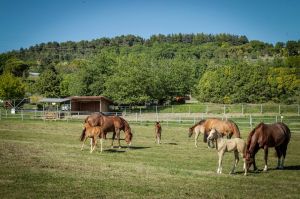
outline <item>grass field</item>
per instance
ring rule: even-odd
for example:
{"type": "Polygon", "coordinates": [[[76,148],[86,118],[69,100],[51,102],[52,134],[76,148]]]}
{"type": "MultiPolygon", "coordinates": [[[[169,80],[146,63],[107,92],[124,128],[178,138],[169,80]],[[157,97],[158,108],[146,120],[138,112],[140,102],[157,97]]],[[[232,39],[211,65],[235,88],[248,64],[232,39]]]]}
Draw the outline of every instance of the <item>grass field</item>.
{"type": "MultiPolygon", "coordinates": [[[[129,150],[125,149],[109,148],[110,140],[105,141],[105,151],[101,154],[99,150],[90,155],[87,144],[84,151],[80,150],[79,138],[82,128],[81,122],[54,122],[10,120],[0,120],[0,198],[295,198],[300,196],[300,132],[292,132],[292,138],[288,147],[285,170],[275,170],[277,162],[273,148],[269,153],[269,172],[251,172],[248,176],[244,176],[242,170],[242,161],[238,164],[237,174],[232,175],[228,174],[232,166],[234,155],[226,152],[223,165],[223,175],[216,174],[217,160],[217,152],[213,149],[209,149],[199,138],[199,147],[195,149],[192,138],[187,138],[187,127],[173,126],[163,126],[162,140],[163,144],[159,145],[154,143],[154,127],[150,126],[131,125],[134,132],[133,147],[129,150]]],[[[257,155],[257,164],[259,169],[263,169],[262,150],[257,155]]],[[[248,130],[241,129],[243,139],[247,136],[248,130]]],[[[125,144],[124,139],[120,143],[125,144]]]]}

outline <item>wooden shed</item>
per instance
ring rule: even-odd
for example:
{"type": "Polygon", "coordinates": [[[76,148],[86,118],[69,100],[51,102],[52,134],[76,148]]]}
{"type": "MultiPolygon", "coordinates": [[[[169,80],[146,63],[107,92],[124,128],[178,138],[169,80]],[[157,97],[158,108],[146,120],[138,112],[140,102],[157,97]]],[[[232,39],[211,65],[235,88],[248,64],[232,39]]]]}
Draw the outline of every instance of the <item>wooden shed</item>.
{"type": "Polygon", "coordinates": [[[71,102],[71,111],[79,111],[98,112],[110,112],[109,105],[113,104],[112,100],[109,99],[103,96],[71,96],[73,97],[69,97],[69,98],[71,102]]]}

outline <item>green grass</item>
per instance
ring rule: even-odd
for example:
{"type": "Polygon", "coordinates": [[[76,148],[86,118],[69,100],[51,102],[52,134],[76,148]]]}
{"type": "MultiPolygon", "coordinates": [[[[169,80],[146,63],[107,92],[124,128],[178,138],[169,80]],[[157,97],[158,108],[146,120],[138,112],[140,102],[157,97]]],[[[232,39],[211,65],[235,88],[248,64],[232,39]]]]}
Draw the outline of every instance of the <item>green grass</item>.
{"type": "MultiPolygon", "coordinates": [[[[277,162],[272,148],[269,153],[269,165],[270,171],[266,172],[250,173],[247,177],[242,174],[242,160],[238,166],[236,175],[228,175],[233,162],[233,154],[226,153],[223,165],[223,175],[216,174],[217,160],[217,152],[213,149],[208,149],[206,144],[202,143],[200,137],[198,149],[194,147],[192,138],[187,138],[187,127],[163,125],[162,144],[158,145],[154,143],[154,129],[153,125],[143,126],[131,124],[134,134],[132,149],[109,149],[110,140],[105,140],[105,150],[101,155],[99,148],[93,154],[89,153],[88,142],[84,151],[80,150],[79,136],[82,129],[81,121],[71,123],[55,121],[50,122],[36,121],[2,120],[0,122],[0,198],[295,198],[300,195],[300,152],[299,148],[300,140],[300,132],[293,132],[291,142],[288,148],[286,162],[287,170],[274,170],[277,162]]],[[[257,154],[257,162],[259,169],[263,168],[262,151],[257,154]]],[[[241,128],[242,136],[247,137],[248,129],[241,128]]],[[[125,144],[123,139],[120,143],[125,144]]]]}

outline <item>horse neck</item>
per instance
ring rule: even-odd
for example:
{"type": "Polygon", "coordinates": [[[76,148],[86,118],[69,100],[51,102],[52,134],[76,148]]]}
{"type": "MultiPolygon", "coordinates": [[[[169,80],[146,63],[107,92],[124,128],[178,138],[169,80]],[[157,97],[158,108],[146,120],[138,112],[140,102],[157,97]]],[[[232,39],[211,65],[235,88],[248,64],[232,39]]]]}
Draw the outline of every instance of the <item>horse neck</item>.
{"type": "Polygon", "coordinates": [[[218,136],[215,140],[216,140],[216,148],[218,151],[220,147],[223,146],[224,142],[225,142],[223,138],[218,136]]]}

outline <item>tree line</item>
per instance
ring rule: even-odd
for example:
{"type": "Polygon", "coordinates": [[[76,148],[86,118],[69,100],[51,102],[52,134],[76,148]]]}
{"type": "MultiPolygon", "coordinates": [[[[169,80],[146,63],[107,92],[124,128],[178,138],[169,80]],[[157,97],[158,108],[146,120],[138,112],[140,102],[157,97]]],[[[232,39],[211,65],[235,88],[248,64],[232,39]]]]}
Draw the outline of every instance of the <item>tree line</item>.
{"type": "Polygon", "coordinates": [[[0,54],[0,99],[9,99],[35,95],[41,95],[45,97],[62,97],[76,95],[103,95],[109,97],[117,104],[125,104],[132,105],[150,103],[156,103],[161,104],[172,101],[177,96],[185,96],[191,94],[202,102],[227,103],[258,103],[266,102],[299,103],[300,83],[299,77],[300,59],[300,41],[278,42],[274,45],[258,41],[248,41],[247,37],[227,34],[219,34],[215,35],[199,33],[193,34],[154,35],[147,39],[131,35],[121,36],[113,38],[101,38],[90,41],[70,42],[53,42],[43,43],[23,49],[0,54]],[[40,76],[36,78],[29,76],[29,72],[39,72],[40,76]]]}

